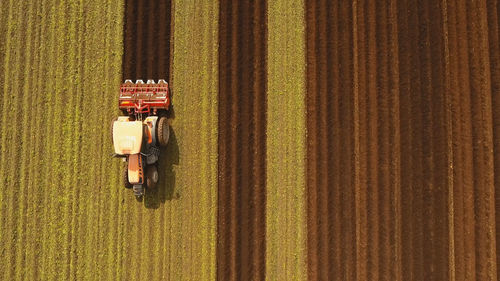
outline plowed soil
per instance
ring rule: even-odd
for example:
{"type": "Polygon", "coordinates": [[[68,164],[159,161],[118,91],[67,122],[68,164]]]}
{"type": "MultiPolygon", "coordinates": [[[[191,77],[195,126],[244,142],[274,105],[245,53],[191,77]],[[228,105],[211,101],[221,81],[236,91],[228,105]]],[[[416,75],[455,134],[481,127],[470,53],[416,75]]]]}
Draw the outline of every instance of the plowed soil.
{"type": "Polygon", "coordinates": [[[125,5],[123,53],[123,66],[122,75],[124,79],[131,79],[134,81],[137,79],[149,79],[164,79],[169,82],[170,65],[171,25],[171,1],[126,0],[125,5]]]}
{"type": "Polygon", "coordinates": [[[496,235],[495,211],[498,207],[498,169],[499,115],[498,1],[388,1],[307,1],[307,89],[308,165],[307,169],[308,203],[308,275],[311,280],[450,280],[497,280],[496,235]]]}
{"type": "Polygon", "coordinates": [[[221,0],[220,5],[219,50],[219,160],[218,167],[219,179],[218,197],[219,201],[218,208],[217,275],[218,280],[263,280],[265,273],[265,237],[266,175],[265,171],[266,125],[266,68],[265,64],[266,46],[266,5],[264,1],[258,1],[252,4],[241,1],[231,1],[221,0]]]}

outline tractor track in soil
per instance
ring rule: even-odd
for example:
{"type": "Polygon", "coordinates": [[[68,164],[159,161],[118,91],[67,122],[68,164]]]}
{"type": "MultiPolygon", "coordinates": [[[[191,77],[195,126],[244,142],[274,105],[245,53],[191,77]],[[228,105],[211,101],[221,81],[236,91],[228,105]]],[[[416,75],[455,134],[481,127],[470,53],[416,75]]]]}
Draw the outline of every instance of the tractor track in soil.
{"type": "Polygon", "coordinates": [[[479,3],[423,1],[419,2],[386,0],[345,2],[307,1],[307,105],[308,267],[308,275],[311,280],[377,280],[445,280],[455,278],[459,280],[496,280],[499,248],[495,241],[495,212],[498,208],[498,183],[499,152],[499,80],[498,1],[488,1],[479,3]]]}
{"type": "Polygon", "coordinates": [[[266,175],[265,170],[266,148],[266,67],[265,63],[266,49],[266,3],[260,0],[253,4],[222,0],[220,4],[219,50],[219,157],[218,172],[219,176],[218,191],[218,231],[217,254],[217,280],[265,280],[265,237],[266,175]]]}

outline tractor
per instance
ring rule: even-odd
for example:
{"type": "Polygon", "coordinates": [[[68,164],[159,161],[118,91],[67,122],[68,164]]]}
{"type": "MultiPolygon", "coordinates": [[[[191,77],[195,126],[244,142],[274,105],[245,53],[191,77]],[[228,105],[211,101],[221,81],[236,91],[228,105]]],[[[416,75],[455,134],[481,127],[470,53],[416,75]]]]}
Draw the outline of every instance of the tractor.
{"type": "Polygon", "coordinates": [[[171,102],[168,83],[162,79],[157,82],[148,79],[145,84],[142,79],[135,82],[127,79],[120,87],[120,92],[118,100],[118,105],[123,115],[114,118],[111,124],[111,133],[114,150],[114,157],[122,158],[126,164],[123,170],[123,177],[125,188],[132,188],[135,196],[139,198],[143,196],[146,189],[154,189],[159,179],[158,164],[160,148],[167,145],[169,138],[169,125],[168,118],[170,114],[171,102]]]}

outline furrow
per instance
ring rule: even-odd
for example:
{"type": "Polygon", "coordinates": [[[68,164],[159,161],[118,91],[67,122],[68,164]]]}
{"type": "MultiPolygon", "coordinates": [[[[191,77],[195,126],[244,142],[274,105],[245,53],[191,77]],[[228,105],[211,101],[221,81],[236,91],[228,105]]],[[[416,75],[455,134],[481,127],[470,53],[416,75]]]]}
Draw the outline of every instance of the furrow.
{"type": "Polygon", "coordinates": [[[264,2],[260,1],[253,3],[229,3],[221,0],[219,36],[219,105],[219,190],[218,221],[217,276],[218,280],[251,279],[263,280],[265,275],[265,194],[266,190],[265,185],[265,151],[266,142],[265,135],[266,119],[265,115],[266,101],[266,66],[265,61],[266,49],[266,7],[264,2]]]}

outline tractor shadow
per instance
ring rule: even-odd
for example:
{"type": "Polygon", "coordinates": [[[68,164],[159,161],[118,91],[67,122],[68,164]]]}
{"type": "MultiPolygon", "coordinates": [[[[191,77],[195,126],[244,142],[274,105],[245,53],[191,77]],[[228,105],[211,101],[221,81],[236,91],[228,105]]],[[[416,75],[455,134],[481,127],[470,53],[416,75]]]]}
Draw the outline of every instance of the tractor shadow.
{"type": "Polygon", "coordinates": [[[160,158],[158,163],[159,181],[155,189],[150,190],[146,190],[143,200],[146,208],[151,209],[155,209],[159,208],[161,204],[168,200],[179,199],[179,194],[175,188],[175,176],[174,165],[179,165],[179,148],[175,132],[170,125],[169,131],[170,130],[169,140],[167,146],[160,149],[160,158]]]}

